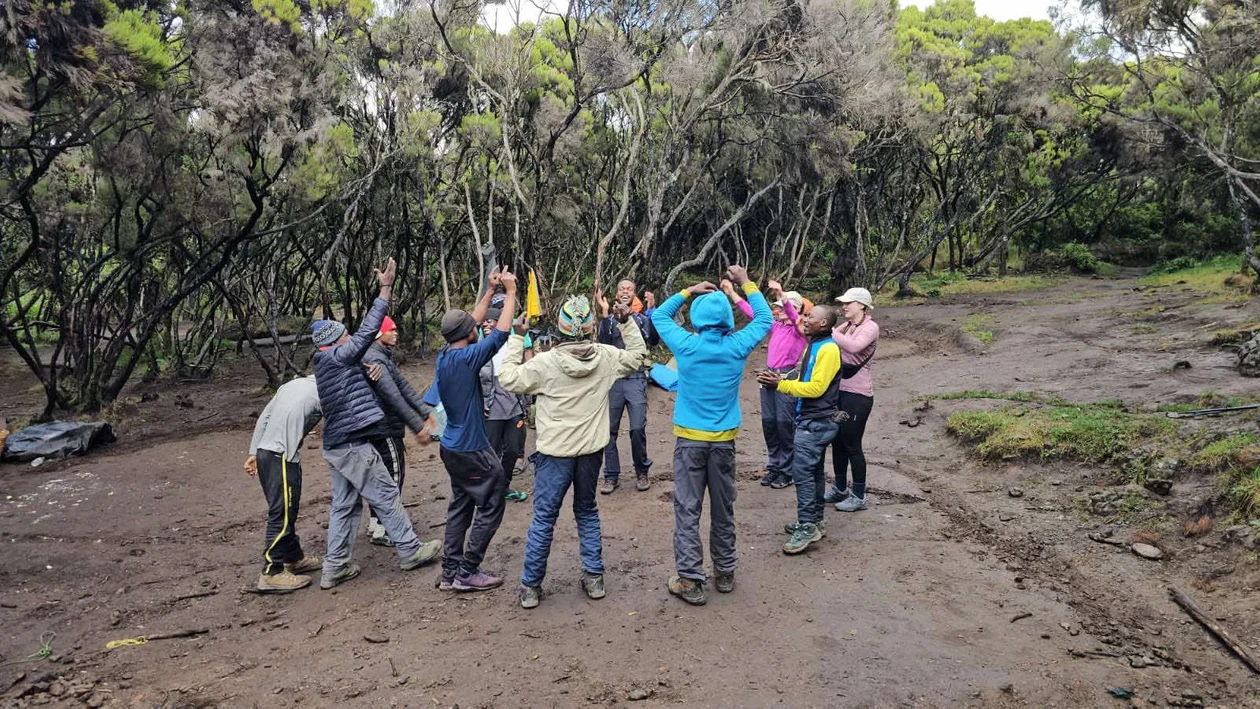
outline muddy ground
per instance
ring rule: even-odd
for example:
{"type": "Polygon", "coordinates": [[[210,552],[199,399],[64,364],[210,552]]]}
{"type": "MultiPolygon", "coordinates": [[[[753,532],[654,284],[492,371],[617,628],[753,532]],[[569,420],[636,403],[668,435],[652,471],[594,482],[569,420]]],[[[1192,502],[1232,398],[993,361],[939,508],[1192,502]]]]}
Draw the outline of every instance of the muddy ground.
{"type": "MultiPolygon", "coordinates": [[[[1175,289],[1139,291],[1132,278],[1070,280],[1049,290],[944,300],[877,310],[885,335],[876,360],[877,404],[866,436],[873,507],[848,516],[828,510],[827,537],[800,558],[781,555],[782,525],[794,517],[794,490],[774,491],[756,484],[764,461],[754,380],[744,381],[737,512],[740,561],[737,590],[694,609],[666,594],[671,562],[669,394],[652,389],[649,437],[657,482],[647,494],[624,488],[600,500],[609,597],[591,602],[581,594],[573,518],[561,517],[541,607],[525,612],[514,601],[530,504],[512,504],[485,564],[513,580],[499,591],[455,596],[435,590],[436,568],[401,573],[391,550],[358,543],[363,576],[329,593],[312,588],[281,597],[249,594],[258,572],[266,507],[258,484],[240,471],[253,420],[267,400],[248,361],[212,382],[138,384],[113,414],[124,419],[119,443],[83,459],[39,467],[0,465],[0,620],[0,696],[6,704],[145,706],[556,706],[627,703],[633,691],[643,705],[766,706],[1260,706],[1260,681],[1167,598],[1168,585],[1184,587],[1251,648],[1260,644],[1257,552],[1224,542],[1221,529],[1193,541],[1178,534],[1180,519],[1151,524],[1168,556],[1153,562],[1088,537],[1107,525],[1120,540],[1138,530],[1086,512],[1082,501],[1108,484],[1109,471],[1066,463],[980,465],[943,430],[946,414],[979,401],[938,401],[927,411],[914,411],[924,394],[974,389],[1044,391],[1078,402],[1118,398],[1137,405],[1189,401],[1208,389],[1227,396],[1255,391],[1256,383],[1234,374],[1231,354],[1206,345],[1212,330],[1257,317],[1257,305],[1203,304],[1175,289]],[[185,630],[207,633],[105,651],[108,641],[185,630]],[[976,313],[989,314],[993,342],[985,347],[959,330],[976,313]],[[1159,303],[1171,308],[1152,321],[1134,315],[1159,303]],[[28,660],[41,646],[51,636],[51,658],[28,660]],[[1134,699],[1116,699],[1109,688],[1131,689],[1134,699]]],[[[422,537],[440,536],[448,485],[434,448],[413,447],[404,496],[422,537]]],[[[330,484],[314,438],[308,444],[300,533],[309,551],[322,554],[330,484]]],[[[40,402],[31,380],[10,363],[0,385],[0,415],[28,414],[40,402]]],[[[1193,503],[1211,481],[1180,481],[1172,496],[1174,511],[1193,503]]],[[[427,366],[415,361],[404,368],[417,384],[429,381],[427,366]]],[[[1237,418],[1218,424],[1255,427],[1255,419],[1237,418]]]]}

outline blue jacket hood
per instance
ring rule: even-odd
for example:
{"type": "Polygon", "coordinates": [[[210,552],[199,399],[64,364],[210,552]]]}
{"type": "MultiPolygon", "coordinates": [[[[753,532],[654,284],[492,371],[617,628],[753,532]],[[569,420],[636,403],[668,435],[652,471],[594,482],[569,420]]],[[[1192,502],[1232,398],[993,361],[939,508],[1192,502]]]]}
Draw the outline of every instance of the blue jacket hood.
{"type": "Polygon", "coordinates": [[[690,305],[690,320],[693,328],[698,332],[707,329],[715,329],[724,334],[734,329],[734,320],[732,308],[725,294],[718,292],[698,296],[690,305]]]}

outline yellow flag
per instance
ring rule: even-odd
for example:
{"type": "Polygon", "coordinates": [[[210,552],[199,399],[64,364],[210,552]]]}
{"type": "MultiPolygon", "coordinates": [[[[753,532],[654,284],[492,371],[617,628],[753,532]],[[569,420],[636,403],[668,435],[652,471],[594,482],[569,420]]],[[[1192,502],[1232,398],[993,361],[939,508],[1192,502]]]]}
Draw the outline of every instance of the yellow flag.
{"type": "Polygon", "coordinates": [[[529,318],[533,319],[541,316],[542,312],[537,280],[535,272],[531,269],[528,280],[527,286],[526,313],[529,318]]]}

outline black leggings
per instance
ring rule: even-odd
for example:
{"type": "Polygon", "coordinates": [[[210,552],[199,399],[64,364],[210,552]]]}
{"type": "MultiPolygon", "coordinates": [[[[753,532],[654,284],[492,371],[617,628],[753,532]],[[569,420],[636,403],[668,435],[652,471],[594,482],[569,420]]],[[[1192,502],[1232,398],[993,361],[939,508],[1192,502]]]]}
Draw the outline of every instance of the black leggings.
{"type": "Polygon", "coordinates": [[[515,464],[523,454],[525,439],[525,432],[522,415],[505,420],[486,420],[486,429],[492,447],[501,461],[507,485],[511,485],[515,464]]]}
{"type": "Polygon", "coordinates": [[[848,487],[854,495],[864,498],[866,493],[866,480],[867,468],[865,456],[862,447],[862,440],[867,422],[873,407],[873,397],[849,392],[840,392],[840,409],[847,415],[847,419],[841,422],[832,446],[832,459],[837,489],[844,490],[848,476],[847,470],[852,469],[852,484],[848,487]]]}

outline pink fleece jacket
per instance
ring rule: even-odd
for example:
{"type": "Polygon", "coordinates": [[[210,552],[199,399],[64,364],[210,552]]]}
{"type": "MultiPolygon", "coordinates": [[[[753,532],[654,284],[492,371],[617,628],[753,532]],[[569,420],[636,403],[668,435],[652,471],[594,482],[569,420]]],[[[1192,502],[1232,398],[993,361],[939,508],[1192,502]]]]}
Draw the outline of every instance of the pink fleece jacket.
{"type": "MultiPolygon", "coordinates": [[[[807,340],[797,329],[798,314],[791,302],[784,302],[784,311],[787,317],[787,323],[776,320],[772,325],[768,349],[767,366],[774,369],[789,368],[796,366],[807,345],[807,340]]],[[[736,304],[740,311],[751,320],[753,316],[750,304],[742,299],[736,304]]]]}
{"type": "MultiPolygon", "coordinates": [[[[856,326],[846,322],[834,329],[832,333],[833,338],[840,348],[842,364],[857,365],[874,353],[880,333],[879,325],[868,316],[856,326]]],[[[873,364],[873,358],[852,377],[841,381],[840,388],[841,392],[849,392],[873,397],[873,381],[871,371],[873,364]]]]}

